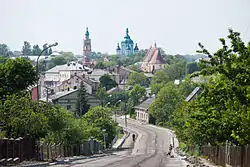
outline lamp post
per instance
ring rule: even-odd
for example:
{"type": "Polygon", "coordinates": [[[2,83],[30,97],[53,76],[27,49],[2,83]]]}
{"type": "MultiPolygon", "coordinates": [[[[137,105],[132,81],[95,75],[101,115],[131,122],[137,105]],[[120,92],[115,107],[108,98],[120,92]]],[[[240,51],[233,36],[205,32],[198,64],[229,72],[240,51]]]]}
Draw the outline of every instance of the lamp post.
{"type": "Polygon", "coordinates": [[[46,47],[42,50],[38,56],[37,61],[36,68],[37,82],[37,100],[39,103],[39,85],[38,87],[39,83],[39,79],[38,74],[39,76],[39,70],[38,63],[39,59],[43,52],[50,48],[58,45],[58,44],[56,41],[55,43],[48,46],[47,45],[46,43],[45,45],[46,47]]]}
{"type": "MultiPolygon", "coordinates": [[[[77,80],[79,80],[80,79],[80,88],[83,83],[83,79],[77,75],[77,73],[75,72],[75,77],[77,77],[77,80]]],[[[80,104],[79,104],[80,105],[79,108],[80,108],[80,112],[79,115],[81,115],[84,112],[82,110],[81,100],[79,100],[80,104]]],[[[81,89],[81,88],[80,89],[81,89]]],[[[80,90],[79,90],[80,91],[80,90]]]]}
{"type": "Polygon", "coordinates": [[[105,135],[106,129],[102,129],[103,133],[104,141],[104,149],[106,149],[106,140],[105,135]]]}
{"type": "MultiPolygon", "coordinates": [[[[115,123],[117,120],[116,116],[117,118],[116,114],[117,116],[116,111],[115,109],[115,111],[115,123]]],[[[120,100],[116,102],[115,105],[115,106],[120,102],[122,101],[120,100]]]]}

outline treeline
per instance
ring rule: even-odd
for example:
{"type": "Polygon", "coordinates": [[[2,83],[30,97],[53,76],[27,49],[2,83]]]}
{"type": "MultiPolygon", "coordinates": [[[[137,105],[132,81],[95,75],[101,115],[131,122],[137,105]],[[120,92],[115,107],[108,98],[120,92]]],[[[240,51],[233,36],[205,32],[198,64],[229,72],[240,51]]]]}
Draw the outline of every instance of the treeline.
{"type": "Polygon", "coordinates": [[[173,84],[174,78],[185,76],[182,68],[178,67],[178,63],[174,66],[170,66],[156,74],[153,78],[151,85],[152,90],[157,94],[156,99],[150,107],[150,114],[155,120],[157,124],[173,129],[181,142],[181,147],[194,147],[199,148],[203,145],[210,144],[216,146],[225,144],[227,141],[237,145],[243,145],[250,144],[250,102],[249,104],[250,96],[250,73],[249,69],[250,65],[250,42],[246,46],[241,39],[239,33],[230,30],[228,37],[231,44],[227,45],[224,39],[220,38],[223,47],[213,54],[209,53],[200,43],[201,51],[198,52],[208,56],[210,60],[201,60],[201,71],[194,73],[189,77],[187,76],[185,80],[178,85],[173,84]],[[185,99],[195,86],[202,88],[202,93],[194,100],[186,103],[185,99]],[[198,76],[201,78],[198,85],[191,82],[191,78],[198,76]]]}
{"type": "MultiPolygon", "coordinates": [[[[46,44],[43,45],[41,49],[40,46],[36,44],[36,45],[31,46],[31,45],[28,41],[24,41],[24,44],[21,49],[21,54],[26,56],[33,55],[39,55],[41,53],[42,49],[46,47],[46,44]]],[[[15,56],[14,54],[6,44],[0,44],[0,56],[8,57],[15,56]]],[[[43,55],[48,55],[52,54],[52,48],[50,48],[44,52],[43,55]]]]}
{"type": "Polygon", "coordinates": [[[76,115],[58,106],[52,104],[34,101],[31,100],[31,96],[29,90],[30,85],[34,85],[36,80],[36,74],[35,69],[32,65],[31,62],[23,58],[17,58],[15,59],[5,59],[0,65],[0,98],[1,102],[0,107],[0,137],[4,137],[13,138],[22,137],[28,134],[39,140],[42,140],[48,143],[52,143],[77,144],[92,137],[93,137],[103,143],[103,138],[104,132],[101,130],[106,129],[106,143],[108,148],[116,134],[117,125],[111,118],[112,113],[109,108],[98,107],[90,108],[82,117],[74,117],[76,115]]]}

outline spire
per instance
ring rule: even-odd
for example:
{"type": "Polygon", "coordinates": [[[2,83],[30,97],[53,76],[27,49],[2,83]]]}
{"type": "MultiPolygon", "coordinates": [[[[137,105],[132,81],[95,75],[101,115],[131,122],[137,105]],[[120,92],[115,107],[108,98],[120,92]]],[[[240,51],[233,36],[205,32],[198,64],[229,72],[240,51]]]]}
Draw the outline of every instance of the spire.
{"type": "Polygon", "coordinates": [[[128,36],[129,35],[129,31],[127,27],[126,29],[126,35],[128,36]]]}
{"type": "Polygon", "coordinates": [[[118,42],[117,44],[117,50],[116,48],[117,52],[119,50],[121,50],[118,42]]]}
{"type": "Polygon", "coordinates": [[[136,51],[140,50],[139,49],[137,45],[137,43],[136,42],[134,50],[136,51]]]}
{"type": "Polygon", "coordinates": [[[89,34],[88,27],[86,29],[85,37],[88,38],[89,38],[89,34]]]}

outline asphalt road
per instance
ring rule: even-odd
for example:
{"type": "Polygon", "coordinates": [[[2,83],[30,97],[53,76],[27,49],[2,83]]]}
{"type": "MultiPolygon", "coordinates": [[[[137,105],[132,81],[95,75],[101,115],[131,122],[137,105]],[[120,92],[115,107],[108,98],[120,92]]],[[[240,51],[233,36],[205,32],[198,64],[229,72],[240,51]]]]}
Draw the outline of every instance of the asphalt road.
{"type": "MultiPolygon", "coordinates": [[[[128,119],[127,130],[131,132],[131,133],[135,133],[137,137],[135,142],[132,141],[132,136],[129,136],[123,146],[123,151],[114,152],[104,157],[88,159],[74,161],[69,164],[65,165],[55,165],[58,166],[62,166],[85,167],[185,167],[186,163],[178,158],[177,155],[173,158],[166,156],[170,143],[173,143],[173,135],[169,130],[151,125],[142,124],[136,121],[128,119]]],[[[124,118],[118,118],[117,121],[119,124],[124,125],[124,118]]],[[[174,139],[175,146],[178,147],[178,141],[174,139]]]]}

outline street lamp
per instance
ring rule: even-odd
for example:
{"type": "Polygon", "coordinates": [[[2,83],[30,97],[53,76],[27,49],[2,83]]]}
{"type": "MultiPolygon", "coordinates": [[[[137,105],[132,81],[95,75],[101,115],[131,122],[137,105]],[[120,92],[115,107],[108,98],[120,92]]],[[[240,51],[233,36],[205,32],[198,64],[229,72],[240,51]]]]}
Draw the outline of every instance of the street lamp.
{"type": "Polygon", "coordinates": [[[109,101],[104,107],[103,109],[102,107],[102,118],[104,118],[104,110],[103,112],[104,108],[106,108],[110,103],[109,101]]]}
{"type": "MultiPolygon", "coordinates": [[[[78,81],[80,78],[80,86],[83,84],[83,79],[76,74],[78,73],[75,73],[75,77],[77,77],[78,81]]],[[[83,111],[81,110],[83,110],[81,102],[81,100],[79,100],[80,105],[79,103],[80,107],[79,105],[80,112],[79,115],[82,115],[83,111]]],[[[81,89],[82,88],[80,88],[80,89],[81,89]]]]}
{"type": "MultiPolygon", "coordinates": [[[[115,123],[117,121],[116,114],[117,111],[115,109],[115,123]]],[[[120,100],[116,102],[115,105],[115,106],[120,102],[122,101],[120,100]]]]}
{"type": "Polygon", "coordinates": [[[103,133],[104,141],[104,149],[106,149],[106,142],[105,135],[106,129],[102,129],[103,133]]]}
{"type": "Polygon", "coordinates": [[[56,41],[55,43],[48,46],[47,45],[46,43],[45,45],[46,47],[42,50],[38,56],[37,61],[36,69],[37,81],[37,101],[39,101],[39,88],[38,83],[39,85],[39,79],[38,74],[39,76],[39,72],[38,69],[39,71],[38,63],[39,59],[43,52],[50,48],[58,45],[58,44],[56,41]]]}

